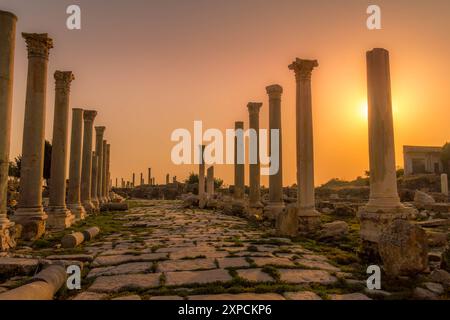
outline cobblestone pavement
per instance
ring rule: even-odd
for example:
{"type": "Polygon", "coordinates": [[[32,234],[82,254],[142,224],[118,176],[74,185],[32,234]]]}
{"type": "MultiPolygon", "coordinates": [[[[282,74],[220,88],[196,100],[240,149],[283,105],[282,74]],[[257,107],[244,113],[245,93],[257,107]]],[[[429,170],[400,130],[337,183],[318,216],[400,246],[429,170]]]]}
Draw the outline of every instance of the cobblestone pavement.
{"type": "MultiPolygon", "coordinates": [[[[138,300],[190,299],[195,300],[210,299],[259,300],[308,299],[369,299],[366,295],[356,292],[337,290],[342,287],[344,277],[350,283],[361,285],[361,281],[351,279],[352,275],[343,272],[324,256],[307,249],[289,239],[270,237],[270,229],[255,226],[240,218],[206,210],[180,209],[180,203],[173,201],[140,201],[127,212],[110,213],[111,217],[118,227],[103,231],[101,236],[72,251],[60,249],[42,249],[40,259],[74,261],[83,266],[83,285],[80,291],[63,290],[58,299],[125,299],[138,300]]],[[[24,261],[42,263],[36,256],[24,255],[24,261]]],[[[9,259],[20,259],[21,255],[17,253],[9,259]]],[[[3,291],[9,288],[0,284],[3,291]]]]}

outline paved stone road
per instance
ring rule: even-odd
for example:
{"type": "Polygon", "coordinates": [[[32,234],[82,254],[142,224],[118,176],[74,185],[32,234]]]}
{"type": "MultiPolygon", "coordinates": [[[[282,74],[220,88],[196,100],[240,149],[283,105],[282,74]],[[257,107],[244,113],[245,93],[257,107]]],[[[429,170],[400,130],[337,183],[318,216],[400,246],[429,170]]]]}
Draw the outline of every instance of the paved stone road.
{"type": "Polygon", "coordinates": [[[267,237],[268,230],[253,227],[244,219],[205,210],[180,209],[179,203],[164,201],[140,201],[140,206],[131,209],[125,213],[115,213],[112,218],[122,221],[124,230],[119,229],[99,240],[94,240],[85,245],[82,253],[47,256],[47,259],[60,259],[84,261],[85,265],[83,284],[83,291],[74,295],[70,293],[66,298],[75,299],[191,299],[195,300],[208,299],[243,299],[247,300],[312,299],[330,298],[335,299],[369,299],[361,293],[327,295],[323,293],[323,288],[333,288],[338,282],[338,277],[350,277],[328,261],[325,257],[318,255],[287,239],[267,237]]]}

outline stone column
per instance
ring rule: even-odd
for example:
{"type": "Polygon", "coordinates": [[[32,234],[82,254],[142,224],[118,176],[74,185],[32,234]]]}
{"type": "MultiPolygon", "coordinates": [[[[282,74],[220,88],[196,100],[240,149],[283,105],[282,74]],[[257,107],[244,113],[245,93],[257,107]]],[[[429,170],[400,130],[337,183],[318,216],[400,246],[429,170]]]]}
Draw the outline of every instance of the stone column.
{"type": "Polygon", "coordinates": [[[212,166],[207,169],[207,183],[206,181],[207,193],[208,197],[212,197],[214,194],[214,167],[212,166]]]}
{"type": "Polygon", "coordinates": [[[110,202],[111,201],[109,196],[110,186],[111,184],[109,167],[110,155],[110,144],[106,143],[106,140],[105,142],[106,144],[104,145],[105,149],[105,158],[104,162],[105,166],[104,171],[105,178],[104,187],[104,197],[106,202],[110,202]]]}
{"type": "Polygon", "coordinates": [[[206,146],[202,145],[197,147],[201,148],[200,149],[199,169],[199,175],[198,192],[199,198],[200,198],[204,197],[205,193],[205,172],[204,153],[205,147],[206,146]]]}
{"type": "Polygon", "coordinates": [[[135,173],[133,173],[132,178],[132,187],[136,186],[135,185],[135,173]]]}
{"type": "Polygon", "coordinates": [[[444,195],[449,196],[448,183],[448,175],[444,173],[445,174],[441,174],[441,191],[444,195]]]}
{"type": "Polygon", "coordinates": [[[28,70],[24,126],[23,137],[20,188],[20,192],[18,209],[15,213],[13,220],[23,227],[22,236],[25,240],[34,240],[40,238],[45,231],[47,216],[43,209],[42,202],[42,191],[44,152],[46,97],[47,83],[47,73],[49,50],[53,47],[53,43],[47,34],[35,34],[23,33],[22,35],[26,42],[28,51],[28,70]]]}
{"type": "Polygon", "coordinates": [[[398,195],[395,160],[394,135],[392,109],[390,79],[389,52],[384,49],[376,48],[366,53],[367,63],[369,141],[370,179],[370,196],[368,204],[357,213],[361,221],[361,233],[364,251],[377,251],[377,244],[383,228],[394,219],[408,217],[413,213],[414,209],[404,207],[401,203],[398,195]]]}
{"type": "Polygon", "coordinates": [[[148,184],[151,185],[151,168],[148,168],[148,184]]]}
{"type": "MultiPolygon", "coordinates": [[[[278,173],[269,176],[269,203],[265,210],[265,215],[271,219],[275,219],[284,208],[282,174],[282,141],[281,118],[281,97],[283,90],[281,86],[277,84],[266,87],[266,91],[269,96],[269,130],[278,130],[279,135],[278,138],[278,173]]],[[[269,131],[269,147],[270,153],[272,156],[272,136],[269,131]]]]}
{"type": "Polygon", "coordinates": [[[94,211],[92,212],[98,212],[100,209],[100,203],[98,199],[97,193],[98,173],[98,162],[99,160],[97,155],[95,151],[93,151],[92,154],[92,168],[91,177],[92,175],[91,184],[91,201],[94,207],[94,211]]]}
{"type": "MultiPolygon", "coordinates": [[[[112,181],[110,169],[110,159],[111,145],[109,144],[107,144],[107,174],[109,185],[108,183],[107,194],[108,201],[111,201],[110,195],[109,194],[111,190],[112,186],[112,181]]],[[[117,177],[116,179],[116,187],[117,185],[117,177]]]]}
{"type": "MultiPolygon", "coordinates": [[[[70,89],[71,83],[74,79],[73,73],[69,71],[67,72],[56,71],[54,75],[55,81],[55,99],[52,146],[51,169],[49,205],[46,211],[48,215],[47,228],[54,230],[63,230],[71,226],[75,218],[74,213],[66,207],[66,181],[67,161],[68,145],[67,147],[68,135],[68,128],[70,89]]],[[[71,157],[70,162],[72,171],[73,153],[74,135],[74,131],[81,130],[78,126],[78,121],[81,126],[83,109],[73,109],[79,112],[72,125],[72,136],[71,157]]],[[[76,147],[81,148],[81,132],[75,132],[75,135],[79,135],[80,141],[75,141],[76,147]]],[[[69,194],[71,192],[69,184],[69,194]]]]}
{"type": "Polygon", "coordinates": [[[250,208],[262,208],[263,206],[260,200],[260,171],[259,148],[259,113],[263,103],[258,103],[250,102],[247,106],[249,114],[249,128],[254,130],[256,134],[255,139],[250,138],[249,149],[252,154],[252,150],[256,150],[256,160],[255,158],[252,164],[250,161],[249,169],[250,177],[249,181],[250,186],[249,203],[250,208]]]}
{"type": "Polygon", "coordinates": [[[7,250],[16,246],[14,238],[14,223],[9,220],[7,216],[7,200],[8,180],[11,125],[12,102],[13,92],[14,53],[15,49],[15,38],[17,17],[13,14],[5,11],[0,11],[0,48],[0,251],[7,250]]]}
{"type": "Polygon", "coordinates": [[[102,185],[103,157],[103,139],[104,133],[106,128],[103,126],[97,126],[96,128],[95,126],[96,134],[96,148],[95,150],[97,158],[97,184],[95,192],[96,192],[97,198],[99,205],[103,204],[102,193],[102,185]]]}
{"type": "Polygon", "coordinates": [[[77,221],[85,219],[86,212],[81,202],[82,163],[83,133],[83,124],[84,110],[75,107],[72,111],[72,122],[71,147],[69,173],[68,201],[67,201],[69,209],[71,210],[77,221]]]}
{"type": "Polygon", "coordinates": [[[170,182],[170,175],[168,174],[166,174],[166,184],[167,186],[170,182]]]}
{"type": "Polygon", "coordinates": [[[319,227],[320,223],[320,214],[315,208],[314,171],[313,134],[311,87],[311,74],[313,69],[318,66],[317,60],[305,60],[297,58],[288,68],[295,72],[296,82],[296,132],[297,154],[297,186],[298,184],[297,208],[299,219],[299,230],[306,232],[313,231],[319,227]]]}
{"type": "Polygon", "coordinates": [[[96,208],[92,202],[91,196],[92,174],[92,155],[93,133],[93,125],[97,112],[93,110],[85,110],[83,115],[84,123],[83,146],[82,165],[81,188],[81,201],[83,206],[88,214],[91,214],[95,212],[96,208]]]}
{"type": "Polygon", "coordinates": [[[244,122],[238,120],[235,124],[235,129],[236,133],[234,147],[234,200],[239,201],[244,200],[245,188],[245,163],[244,165],[245,153],[244,135],[243,131],[244,127],[244,122]],[[242,130],[242,134],[237,135],[238,130],[242,130]]]}
{"type": "Polygon", "coordinates": [[[101,173],[102,175],[101,182],[102,180],[101,191],[101,202],[103,203],[107,203],[108,201],[106,194],[107,186],[109,182],[107,178],[107,172],[106,174],[107,168],[106,169],[107,151],[107,141],[103,139],[103,148],[102,146],[103,152],[102,165],[102,169],[101,173]]]}

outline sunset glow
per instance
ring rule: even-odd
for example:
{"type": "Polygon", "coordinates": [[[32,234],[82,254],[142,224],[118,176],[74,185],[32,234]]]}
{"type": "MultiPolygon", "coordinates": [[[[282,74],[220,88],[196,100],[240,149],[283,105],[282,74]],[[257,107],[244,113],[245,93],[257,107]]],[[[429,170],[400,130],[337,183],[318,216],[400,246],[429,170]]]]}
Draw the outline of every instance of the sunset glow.
{"type": "MultiPolygon", "coordinates": [[[[133,172],[141,173],[151,166],[158,182],[163,182],[167,172],[183,180],[196,166],[176,165],[170,161],[171,142],[170,135],[177,128],[192,128],[194,120],[202,120],[206,126],[224,131],[240,119],[248,127],[247,101],[263,101],[260,119],[261,128],[268,128],[268,99],[264,87],[276,83],[283,86],[282,104],[284,184],[290,185],[296,182],[295,149],[295,76],[287,67],[295,57],[314,58],[320,62],[312,77],[315,169],[316,185],[333,178],[352,179],[368,170],[367,110],[365,53],[375,47],[385,47],[391,53],[391,75],[397,164],[402,165],[402,148],[403,144],[442,145],[450,138],[448,127],[450,94],[448,78],[450,47],[448,39],[450,1],[418,2],[411,6],[409,1],[377,1],[384,11],[382,30],[369,31],[365,25],[367,1],[346,1],[345,7],[337,1],[240,1],[236,0],[226,1],[135,1],[125,11],[123,1],[78,1],[84,12],[83,28],[78,31],[69,31],[64,26],[66,4],[55,0],[30,1],[18,0],[6,4],[4,9],[14,11],[19,17],[17,38],[11,156],[17,156],[21,151],[26,79],[26,50],[20,32],[48,32],[56,44],[50,55],[47,103],[46,139],[51,139],[53,112],[53,71],[59,69],[73,70],[76,78],[72,86],[72,107],[95,108],[100,114],[95,124],[108,126],[104,137],[115,142],[111,152],[113,177],[130,179],[133,172]],[[48,13],[45,18],[34,13],[43,10],[48,13]],[[266,22],[270,16],[270,28],[266,22]]],[[[226,184],[233,184],[232,166],[222,165],[216,167],[216,174],[224,178],[226,184]]],[[[267,186],[268,180],[263,178],[261,182],[267,186]]]]}

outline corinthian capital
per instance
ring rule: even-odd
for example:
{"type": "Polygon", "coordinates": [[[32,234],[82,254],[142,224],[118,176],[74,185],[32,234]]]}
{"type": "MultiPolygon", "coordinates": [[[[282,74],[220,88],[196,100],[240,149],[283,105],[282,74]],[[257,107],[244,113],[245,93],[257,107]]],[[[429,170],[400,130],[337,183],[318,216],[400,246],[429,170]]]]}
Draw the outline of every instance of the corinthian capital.
{"type": "Polygon", "coordinates": [[[68,92],[70,91],[70,86],[72,82],[75,78],[72,72],[70,71],[57,71],[54,73],[55,85],[57,90],[61,90],[67,93],[68,92]]]}
{"type": "Polygon", "coordinates": [[[307,60],[296,58],[296,59],[290,66],[289,64],[289,69],[294,71],[297,81],[304,80],[310,80],[312,71],[315,67],[318,67],[318,61],[316,60],[307,60]]]}
{"type": "Polygon", "coordinates": [[[22,37],[25,39],[27,47],[28,53],[28,58],[35,57],[39,57],[44,59],[48,59],[49,55],[49,51],[53,46],[53,41],[46,33],[42,34],[32,33],[22,33],[22,37]]]}
{"type": "Polygon", "coordinates": [[[84,120],[87,121],[94,121],[94,120],[97,115],[97,111],[93,110],[85,110],[84,113],[84,120]]]}
{"type": "Polygon", "coordinates": [[[247,107],[250,114],[259,114],[260,108],[262,107],[262,103],[252,102],[251,102],[247,104],[247,107]]]}
{"type": "Polygon", "coordinates": [[[277,99],[281,98],[281,94],[283,93],[283,89],[280,85],[276,84],[274,84],[266,87],[266,91],[269,96],[269,98],[273,99],[277,99]]]}

